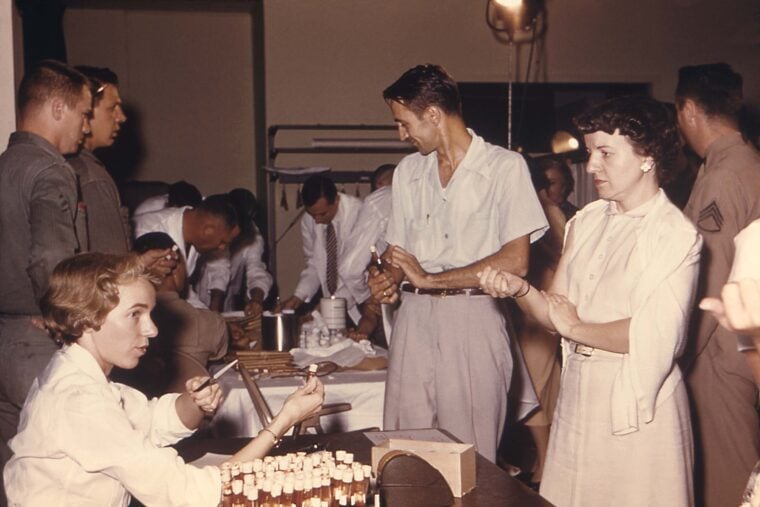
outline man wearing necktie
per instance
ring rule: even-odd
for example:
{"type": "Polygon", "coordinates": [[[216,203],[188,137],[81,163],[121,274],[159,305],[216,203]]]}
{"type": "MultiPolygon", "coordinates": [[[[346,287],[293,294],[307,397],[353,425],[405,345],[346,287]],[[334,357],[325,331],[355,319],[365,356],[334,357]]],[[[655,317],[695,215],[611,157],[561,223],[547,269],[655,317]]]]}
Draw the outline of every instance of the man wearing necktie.
{"type": "Polygon", "coordinates": [[[309,302],[320,288],[324,297],[334,296],[346,299],[346,305],[349,315],[354,322],[358,322],[360,315],[357,305],[356,290],[347,284],[340,270],[340,257],[347,249],[347,241],[352,231],[361,207],[361,199],[342,193],[338,193],[334,183],[328,177],[317,173],[306,180],[302,190],[302,199],[307,212],[301,220],[301,229],[306,266],[301,273],[300,278],[293,295],[282,304],[283,309],[297,309],[305,302],[309,302]]]}

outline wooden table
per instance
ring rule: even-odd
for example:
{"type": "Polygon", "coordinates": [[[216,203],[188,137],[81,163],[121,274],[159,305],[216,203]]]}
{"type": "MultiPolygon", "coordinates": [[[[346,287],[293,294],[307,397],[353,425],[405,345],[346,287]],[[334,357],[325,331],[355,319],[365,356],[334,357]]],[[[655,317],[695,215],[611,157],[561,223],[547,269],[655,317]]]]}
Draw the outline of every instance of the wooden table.
{"type": "MultiPolygon", "coordinates": [[[[458,507],[487,506],[543,507],[552,505],[533,491],[479,454],[476,455],[476,488],[461,498],[457,498],[453,505],[458,507]]],[[[361,430],[355,432],[300,436],[296,439],[287,439],[271,454],[282,454],[299,450],[312,451],[312,446],[317,445],[324,449],[332,451],[343,449],[353,453],[357,461],[367,464],[371,464],[371,453],[372,443],[361,430]]],[[[175,446],[182,457],[187,461],[192,461],[209,452],[231,455],[247,443],[248,439],[238,438],[216,439],[191,438],[180,442],[175,446]]],[[[408,507],[399,505],[390,507],[408,507]]]]}

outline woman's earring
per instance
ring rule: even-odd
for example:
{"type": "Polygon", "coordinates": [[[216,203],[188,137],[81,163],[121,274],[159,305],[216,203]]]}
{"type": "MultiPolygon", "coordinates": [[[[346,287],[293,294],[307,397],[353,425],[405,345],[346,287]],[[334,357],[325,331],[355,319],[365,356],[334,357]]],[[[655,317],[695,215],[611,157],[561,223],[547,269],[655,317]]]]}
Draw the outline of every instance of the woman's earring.
{"type": "Polygon", "coordinates": [[[647,173],[652,170],[653,166],[654,168],[654,163],[652,159],[648,159],[643,162],[642,163],[640,167],[643,172],[647,173]]]}

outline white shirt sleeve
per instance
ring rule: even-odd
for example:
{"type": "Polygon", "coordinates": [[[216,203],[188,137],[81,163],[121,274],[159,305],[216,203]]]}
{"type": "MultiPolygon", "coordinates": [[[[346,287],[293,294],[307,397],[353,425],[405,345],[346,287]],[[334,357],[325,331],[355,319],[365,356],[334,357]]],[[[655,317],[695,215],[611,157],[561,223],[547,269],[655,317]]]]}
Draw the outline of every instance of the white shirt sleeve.
{"type": "Polygon", "coordinates": [[[246,270],[247,291],[257,288],[262,289],[265,299],[268,294],[273,284],[273,278],[262,259],[265,245],[262,234],[256,230],[256,237],[252,244],[246,246],[243,253],[246,270]]]}

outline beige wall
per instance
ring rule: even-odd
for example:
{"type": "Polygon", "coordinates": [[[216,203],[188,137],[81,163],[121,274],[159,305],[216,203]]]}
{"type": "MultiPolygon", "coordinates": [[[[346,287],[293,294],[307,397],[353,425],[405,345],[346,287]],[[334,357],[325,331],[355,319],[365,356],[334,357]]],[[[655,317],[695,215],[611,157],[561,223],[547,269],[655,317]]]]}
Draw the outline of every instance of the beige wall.
{"type": "Polygon", "coordinates": [[[20,25],[15,7],[12,0],[0,0],[0,69],[4,69],[0,75],[0,152],[4,151],[10,134],[15,130],[16,122],[15,93],[18,73],[15,68],[15,57],[17,49],[21,47],[20,25]]]}
{"type": "MultiPolygon", "coordinates": [[[[253,188],[253,124],[251,20],[247,13],[72,9],[66,14],[66,36],[72,62],[111,66],[124,77],[124,96],[138,110],[147,146],[138,179],[190,179],[208,194],[246,183],[253,188]]],[[[267,124],[298,123],[390,123],[380,91],[413,64],[427,62],[441,63],[460,81],[507,81],[508,48],[496,40],[484,22],[485,0],[264,0],[266,111],[267,124]]],[[[636,2],[591,0],[548,0],[548,30],[544,45],[535,53],[533,80],[564,82],[613,81],[651,82],[655,97],[670,100],[679,65],[726,60],[745,76],[745,94],[756,103],[760,101],[760,67],[756,64],[760,42],[760,22],[756,0],[640,0],[636,2]]],[[[302,265],[299,230],[296,225],[279,245],[277,278],[284,296],[290,295],[302,265]]],[[[329,165],[337,168],[370,169],[391,157],[290,157],[278,158],[278,165],[329,165]]],[[[278,237],[295,215],[297,185],[285,187],[290,211],[280,208],[281,187],[274,189],[278,237]]],[[[528,47],[518,49],[516,75],[524,81],[528,47]]],[[[219,1],[218,5],[247,5],[243,2],[219,1]]],[[[356,186],[347,184],[346,191],[353,193],[356,186]]]]}
{"type": "Polygon", "coordinates": [[[254,156],[252,45],[252,25],[248,12],[225,11],[137,10],[69,8],[64,16],[69,63],[110,67],[119,74],[123,99],[132,112],[131,125],[137,130],[143,154],[133,179],[172,181],[185,179],[195,184],[205,195],[226,191],[237,185],[255,189],[254,156]]]}

